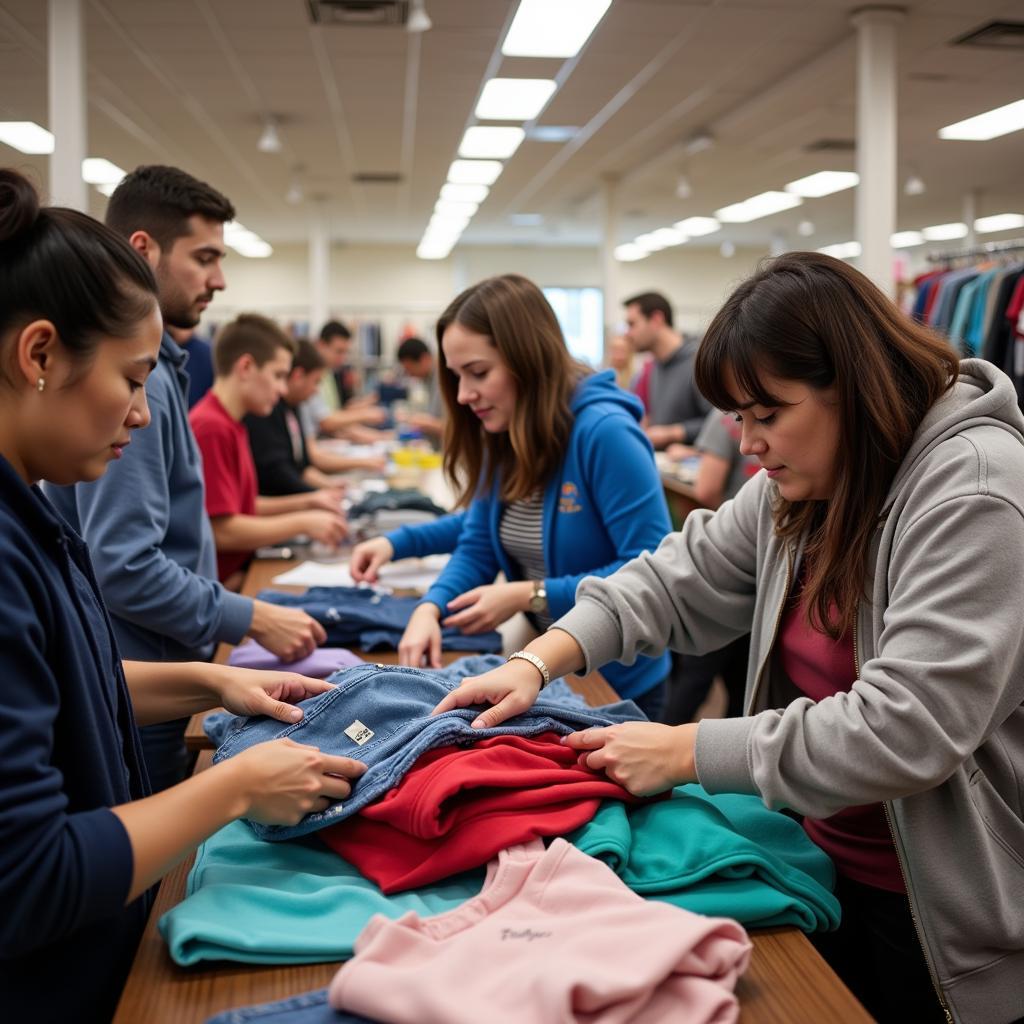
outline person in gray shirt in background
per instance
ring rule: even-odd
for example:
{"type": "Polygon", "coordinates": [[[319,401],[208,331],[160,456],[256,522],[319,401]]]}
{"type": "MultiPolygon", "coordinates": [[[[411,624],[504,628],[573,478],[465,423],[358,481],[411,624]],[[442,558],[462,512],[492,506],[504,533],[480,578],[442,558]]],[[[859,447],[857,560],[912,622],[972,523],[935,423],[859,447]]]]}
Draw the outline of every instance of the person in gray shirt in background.
{"type": "Polygon", "coordinates": [[[626,336],[637,352],[650,352],[654,360],[650,373],[647,420],[645,427],[649,440],[657,450],[673,443],[693,443],[711,406],[700,393],[694,381],[693,369],[698,343],[697,339],[687,338],[674,329],[672,308],[664,296],[656,292],[648,292],[633,296],[625,301],[626,336]]]}
{"type": "MultiPolygon", "coordinates": [[[[91,548],[97,578],[111,616],[121,656],[138,661],[208,661],[218,641],[236,643],[248,634],[286,661],[305,656],[326,639],[321,625],[300,610],[284,608],[229,592],[216,579],[215,547],[205,508],[202,463],[188,420],[186,355],[165,330],[157,364],[145,386],[152,417],[149,427],[138,432],[100,480],[63,487],[46,484],[46,494],[91,548]]],[[[157,279],[160,310],[165,323],[180,328],[193,328],[216,292],[226,287],[220,264],[224,255],[223,224],[234,217],[234,208],[222,194],[179,169],[161,166],[143,166],[126,175],[110,199],[106,221],[148,261],[157,279]]],[[[141,729],[144,757],[154,793],[183,780],[187,769],[184,718],[141,729]]]]}

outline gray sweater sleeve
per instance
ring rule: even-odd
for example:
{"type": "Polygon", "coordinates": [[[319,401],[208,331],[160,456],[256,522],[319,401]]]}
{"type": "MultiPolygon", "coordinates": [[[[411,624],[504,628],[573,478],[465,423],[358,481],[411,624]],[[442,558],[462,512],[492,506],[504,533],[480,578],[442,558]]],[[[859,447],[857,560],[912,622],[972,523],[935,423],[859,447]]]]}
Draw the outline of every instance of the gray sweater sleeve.
{"type": "Polygon", "coordinates": [[[632,664],[639,655],[658,656],[667,648],[694,654],[715,650],[750,631],[754,608],[759,505],[764,498],[764,474],[715,512],[699,510],[689,515],[681,532],[668,534],[654,553],[645,552],[605,578],[586,577],[578,587],[575,606],[554,625],[573,636],[584,652],[588,672],[614,660],[632,664]]]}
{"type": "Polygon", "coordinates": [[[807,697],[748,718],[700,722],[695,759],[701,783],[711,792],[755,792],[771,807],[788,807],[814,817],[826,817],[846,807],[899,798],[940,785],[1024,700],[1024,637],[1021,630],[1021,610],[1024,606],[1024,518],[1017,503],[989,494],[961,494],[916,511],[896,539],[883,589],[889,592],[875,651],[862,665],[852,689],[814,703],[807,697]]]}
{"type": "Polygon", "coordinates": [[[217,641],[238,642],[251,625],[253,600],[225,590],[220,583],[191,571],[169,557],[163,547],[174,508],[166,475],[174,441],[167,400],[158,387],[146,386],[153,419],[148,427],[133,432],[130,446],[97,482],[75,485],[75,498],[82,535],[88,543],[105,602],[114,615],[197,651],[217,641]]]}

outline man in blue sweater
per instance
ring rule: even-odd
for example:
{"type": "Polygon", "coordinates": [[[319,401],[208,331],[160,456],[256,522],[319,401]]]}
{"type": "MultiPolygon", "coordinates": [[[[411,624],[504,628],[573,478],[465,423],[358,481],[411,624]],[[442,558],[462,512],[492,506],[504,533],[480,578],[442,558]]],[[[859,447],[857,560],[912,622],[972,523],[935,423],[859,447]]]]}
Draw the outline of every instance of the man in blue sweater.
{"type": "MultiPolygon", "coordinates": [[[[325,639],[321,626],[301,610],[278,607],[229,592],[217,582],[214,542],[205,509],[202,462],[188,422],[186,354],[165,330],[157,364],[145,385],[152,419],[99,481],[67,487],[47,486],[47,494],[90,547],[102,593],[111,614],[122,658],[145,661],[209,660],[218,641],[237,643],[246,633],[285,660],[304,656],[325,639]]],[[[165,325],[185,329],[193,328],[216,292],[226,287],[220,264],[224,254],[223,225],[235,216],[231,203],[212,187],[173,167],[143,166],[126,176],[111,197],[106,220],[151,264],[157,279],[161,311],[165,325]]],[[[142,728],[143,752],[154,792],[182,780],[188,763],[183,737],[187,719],[142,728]]]]}

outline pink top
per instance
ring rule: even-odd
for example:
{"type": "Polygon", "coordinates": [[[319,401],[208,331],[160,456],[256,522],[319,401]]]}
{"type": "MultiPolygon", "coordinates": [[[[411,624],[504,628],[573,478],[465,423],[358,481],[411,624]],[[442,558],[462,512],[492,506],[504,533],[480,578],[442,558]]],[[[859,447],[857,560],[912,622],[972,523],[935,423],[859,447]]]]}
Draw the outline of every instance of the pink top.
{"type": "MultiPolygon", "coordinates": [[[[808,835],[833,861],[839,874],[861,883],[892,892],[905,892],[905,887],[892,836],[882,804],[876,803],[847,808],[825,819],[805,818],[803,824],[808,835]]],[[[834,641],[826,634],[812,628],[807,618],[803,596],[803,573],[798,592],[787,605],[779,632],[779,654],[781,665],[787,676],[799,690],[816,702],[851,689],[857,677],[852,633],[847,634],[834,641]]]]}
{"type": "Polygon", "coordinates": [[[356,941],[354,959],[338,971],[329,988],[330,1006],[399,1024],[521,1024],[525,1021],[553,1024],[600,1020],[604,1024],[671,1022],[735,1022],[739,1006],[732,989],[748,963],[751,947],[742,926],[728,919],[703,917],[662,902],[649,902],[632,892],[606,865],[557,838],[546,851],[540,840],[503,851],[490,863],[482,893],[451,912],[424,919],[411,911],[395,921],[375,914],[356,941]]]}

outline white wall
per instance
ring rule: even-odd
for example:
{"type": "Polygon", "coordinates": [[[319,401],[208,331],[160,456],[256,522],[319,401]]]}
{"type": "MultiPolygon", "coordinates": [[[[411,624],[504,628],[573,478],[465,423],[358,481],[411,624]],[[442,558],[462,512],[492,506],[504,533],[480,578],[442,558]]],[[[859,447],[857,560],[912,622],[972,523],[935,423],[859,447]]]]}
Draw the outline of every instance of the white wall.
{"type": "MultiPolygon", "coordinates": [[[[601,286],[601,269],[597,249],[574,247],[462,247],[444,261],[418,260],[411,248],[400,246],[336,246],[331,249],[331,313],[340,317],[376,319],[382,323],[386,351],[392,351],[398,334],[407,323],[429,338],[435,318],[461,289],[488,276],[511,272],[524,274],[542,286],[601,286]]],[[[734,286],[750,273],[764,252],[740,249],[732,259],[723,259],[716,248],[698,249],[677,248],[656,253],[642,261],[620,265],[619,294],[606,297],[615,305],[633,293],[649,290],[662,291],[675,306],[677,325],[689,331],[703,327],[734,286]]],[[[308,320],[307,252],[304,246],[279,246],[269,259],[246,259],[233,253],[224,266],[229,289],[214,300],[206,319],[219,324],[241,311],[259,311],[288,322],[308,320]]]]}

